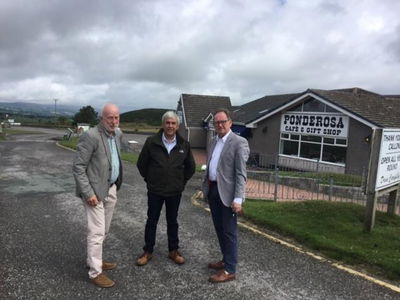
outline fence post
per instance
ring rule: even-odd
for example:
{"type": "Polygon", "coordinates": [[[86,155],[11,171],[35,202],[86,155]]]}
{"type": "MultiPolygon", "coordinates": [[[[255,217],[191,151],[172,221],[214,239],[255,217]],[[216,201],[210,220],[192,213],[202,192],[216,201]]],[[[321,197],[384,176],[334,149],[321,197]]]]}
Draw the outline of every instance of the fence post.
{"type": "Polygon", "coordinates": [[[275,168],[274,177],[274,186],[275,184],[274,193],[274,201],[277,202],[278,187],[279,179],[279,168],[277,167],[275,168]]]}
{"type": "Polygon", "coordinates": [[[330,176],[329,181],[329,201],[332,201],[333,187],[333,176],[330,176]]]}
{"type": "Polygon", "coordinates": [[[366,168],[364,165],[362,169],[361,187],[364,192],[365,195],[366,193],[366,187],[367,189],[366,181],[367,183],[366,176],[367,178],[366,168]]]}
{"type": "Polygon", "coordinates": [[[377,194],[375,190],[376,179],[379,160],[380,145],[382,136],[382,129],[373,129],[372,137],[371,142],[371,150],[370,154],[368,171],[367,186],[366,190],[367,197],[366,210],[364,224],[364,231],[371,232],[374,226],[375,222],[376,205],[377,199],[377,194]]]}
{"type": "Polygon", "coordinates": [[[389,195],[387,210],[387,214],[390,215],[394,216],[396,213],[397,203],[397,199],[398,189],[395,190],[390,192],[389,195]]]}

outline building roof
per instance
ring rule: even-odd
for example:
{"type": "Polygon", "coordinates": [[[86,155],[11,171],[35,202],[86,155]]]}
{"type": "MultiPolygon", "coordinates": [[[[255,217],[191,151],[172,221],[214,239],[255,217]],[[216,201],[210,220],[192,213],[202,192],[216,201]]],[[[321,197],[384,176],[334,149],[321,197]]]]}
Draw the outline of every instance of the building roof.
{"type": "Polygon", "coordinates": [[[203,127],[203,122],[208,115],[219,108],[225,108],[233,112],[232,117],[235,124],[253,125],[266,118],[290,106],[294,105],[305,97],[313,96],[321,100],[331,104],[343,112],[347,112],[350,117],[354,117],[364,121],[370,126],[400,128],[400,95],[382,95],[369,91],[355,87],[356,88],[337,89],[333,90],[311,89],[298,93],[265,96],[240,106],[232,106],[229,97],[221,96],[182,94],[181,99],[185,121],[185,125],[189,127],[203,127]]]}
{"type": "Polygon", "coordinates": [[[296,105],[297,99],[303,100],[306,95],[318,97],[329,103],[352,116],[362,119],[372,126],[383,127],[391,127],[400,128],[400,95],[382,95],[358,88],[348,88],[344,89],[329,90],[315,89],[309,89],[304,92],[295,94],[287,94],[270,96],[266,96],[243,105],[235,112],[234,121],[252,125],[286,108],[286,107],[296,105]]]}
{"type": "Polygon", "coordinates": [[[223,108],[230,110],[232,109],[230,98],[225,96],[198,95],[188,94],[182,94],[180,99],[183,110],[185,121],[185,125],[188,127],[203,127],[203,121],[209,114],[211,112],[215,111],[216,109],[223,108]]]}
{"type": "Polygon", "coordinates": [[[385,96],[358,88],[350,88],[352,89],[330,90],[309,89],[309,91],[338,106],[380,127],[393,127],[400,128],[400,95],[395,95],[385,96]]]}
{"type": "Polygon", "coordinates": [[[235,123],[243,123],[245,124],[255,120],[269,111],[274,109],[291,100],[302,94],[300,93],[294,93],[292,94],[286,94],[266,96],[256,100],[246,103],[234,110],[232,118],[235,123]]]}

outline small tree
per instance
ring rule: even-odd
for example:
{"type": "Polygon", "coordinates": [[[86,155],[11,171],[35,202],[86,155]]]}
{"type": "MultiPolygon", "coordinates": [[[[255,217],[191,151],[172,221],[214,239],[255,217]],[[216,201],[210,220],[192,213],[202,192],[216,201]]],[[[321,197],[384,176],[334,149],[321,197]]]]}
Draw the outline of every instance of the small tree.
{"type": "Polygon", "coordinates": [[[76,125],[79,123],[87,123],[91,125],[92,126],[96,125],[98,122],[98,114],[94,109],[92,106],[89,105],[87,106],[82,107],[78,113],[76,113],[73,119],[73,124],[76,125]]]}
{"type": "Polygon", "coordinates": [[[70,120],[65,116],[59,116],[57,122],[59,123],[57,124],[66,125],[68,123],[69,123],[70,120]]]}

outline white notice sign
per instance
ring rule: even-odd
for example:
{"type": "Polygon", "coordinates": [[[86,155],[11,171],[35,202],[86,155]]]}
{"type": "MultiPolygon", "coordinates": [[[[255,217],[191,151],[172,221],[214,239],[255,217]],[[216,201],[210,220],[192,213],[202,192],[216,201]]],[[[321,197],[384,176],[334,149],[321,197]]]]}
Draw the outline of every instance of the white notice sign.
{"type": "Polygon", "coordinates": [[[380,190],[394,185],[400,183],[400,129],[383,129],[382,136],[379,158],[375,190],[380,190]]]}

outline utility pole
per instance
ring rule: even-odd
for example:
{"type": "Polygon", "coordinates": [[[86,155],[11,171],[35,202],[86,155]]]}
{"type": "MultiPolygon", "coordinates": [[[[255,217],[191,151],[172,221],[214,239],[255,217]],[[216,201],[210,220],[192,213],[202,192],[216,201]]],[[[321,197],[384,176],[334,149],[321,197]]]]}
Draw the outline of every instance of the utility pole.
{"type": "Polygon", "coordinates": [[[58,99],[54,99],[55,104],[54,113],[55,118],[56,118],[57,108],[57,103],[58,99]]]}

